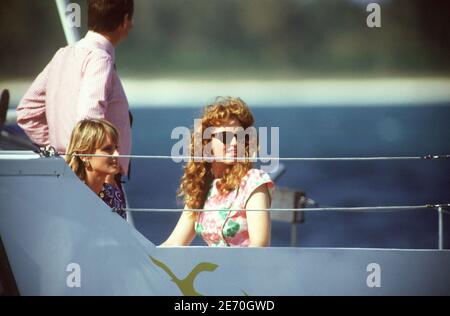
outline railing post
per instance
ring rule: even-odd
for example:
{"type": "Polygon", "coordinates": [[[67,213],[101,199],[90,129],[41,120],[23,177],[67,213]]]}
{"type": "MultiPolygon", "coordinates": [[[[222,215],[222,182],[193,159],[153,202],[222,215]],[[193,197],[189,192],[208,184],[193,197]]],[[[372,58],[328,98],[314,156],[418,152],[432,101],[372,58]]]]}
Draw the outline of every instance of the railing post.
{"type": "Polygon", "coordinates": [[[291,224],[291,247],[296,247],[297,245],[297,224],[298,223],[294,222],[292,223],[291,224]]]}
{"type": "Polygon", "coordinates": [[[443,250],[444,249],[443,246],[443,211],[442,207],[438,207],[438,244],[439,250],[443,250]]]}

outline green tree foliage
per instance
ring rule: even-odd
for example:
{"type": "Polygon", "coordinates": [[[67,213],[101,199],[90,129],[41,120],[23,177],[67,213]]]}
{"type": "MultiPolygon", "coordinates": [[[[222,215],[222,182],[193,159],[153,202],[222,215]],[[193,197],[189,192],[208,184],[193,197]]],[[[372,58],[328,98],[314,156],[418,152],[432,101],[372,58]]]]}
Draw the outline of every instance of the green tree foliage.
{"type": "MultiPolygon", "coordinates": [[[[450,25],[448,21],[450,1],[404,0],[378,0],[382,8],[382,28],[369,29],[366,25],[366,4],[372,1],[358,0],[136,0],[135,27],[127,41],[118,48],[118,65],[122,74],[149,77],[172,76],[242,77],[261,78],[295,78],[309,76],[365,76],[450,74],[450,25]]],[[[0,5],[0,38],[2,43],[0,53],[0,77],[14,77],[35,76],[44,66],[58,48],[65,45],[64,36],[53,0],[1,0],[0,5]]],[[[82,23],[87,25],[85,0],[76,0],[83,8],[82,23]]],[[[85,27],[80,31],[85,34],[85,27]]]]}

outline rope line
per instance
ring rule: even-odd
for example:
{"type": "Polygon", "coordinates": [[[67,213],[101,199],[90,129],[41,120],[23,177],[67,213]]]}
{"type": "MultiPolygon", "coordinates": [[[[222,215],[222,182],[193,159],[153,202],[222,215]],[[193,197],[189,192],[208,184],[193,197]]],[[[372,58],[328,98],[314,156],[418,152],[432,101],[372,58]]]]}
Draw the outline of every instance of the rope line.
{"type": "MultiPolygon", "coordinates": [[[[255,157],[251,158],[247,157],[238,157],[234,158],[230,157],[214,157],[214,159],[221,160],[251,161],[256,161],[260,160],[264,162],[273,160],[284,161],[364,161],[387,160],[427,160],[450,159],[450,155],[435,155],[413,156],[387,157],[335,157],[325,158],[321,157],[317,158],[311,157],[312,158],[298,157],[255,157]]],[[[105,158],[109,157],[139,159],[150,159],[154,160],[158,159],[185,160],[183,161],[196,160],[211,160],[212,158],[189,156],[169,156],[137,155],[115,155],[117,156],[98,154],[74,154],[71,156],[84,157],[100,157],[105,158]]],[[[58,155],[62,156],[70,156],[65,153],[58,155]]]]}
{"type": "MultiPolygon", "coordinates": [[[[403,206],[385,206],[363,207],[333,207],[311,208],[299,208],[295,209],[285,208],[257,209],[246,209],[246,211],[254,211],[252,212],[261,211],[289,212],[297,211],[306,212],[323,212],[327,211],[350,212],[379,212],[408,211],[422,209],[427,209],[450,208],[450,202],[445,204],[429,204],[425,205],[403,206]]],[[[153,208],[129,208],[124,211],[135,212],[180,212],[185,211],[202,212],[206,212],[219,211],[216,209],[202,209],[197,210],[175,209],[153,208]]]]}
{"type": "MultiPolygon", "coordinates": [[[[322,212],[327,211],[350,212],[378,212],[408,211],[420,209],[436,209],[441,208],[443,213],[449,213],[443,208],[450,208],[450,203],[444,204],[433,204],[406,206],[384,206],[362,207],[328,207],[285,209],[278,208],[266,209],[248,209],[245,211],[265,211],[288,212],[298,211],[307,212],[322,212]]],[[[344,157],[322,158],[310,158],[292,157],[288,158],[272,157],[253,157],[255,158],[241,157],[234,158],[226,157],[215,157],[215,159],[226,160],[235,160],[239,161],[246,160],[255,161],[259,160],[266,161],[272,160],[287,161],[362,161],[385,160],[427,160],[450,159],[450,155],[432,155],[428,154],[423,156],[384,157],[344,157]]],[[[195,159],[202,160],[206,157],[182,156],[163,156],[141,155],[116,155],[90,154],[73,154],[73,156],[84,157],[109,157],[122,158],[145,159],[171,159],[188,160],[195,159]]],[[[134,212],[181,212],[186,210],[184,209],[145,208],[144,208],[127,208],[123,211],[134,212]]],[[[47,157],[55,155],[54,148],[49,149],[41,149],[41,154],[47,157]]],[[[218,210],[206,209],[200,210],[189,210],[195,212],[209,212],[218,210]]],[[[61,156],[68,156],[68,154],[58,154],[61,156]]]]}

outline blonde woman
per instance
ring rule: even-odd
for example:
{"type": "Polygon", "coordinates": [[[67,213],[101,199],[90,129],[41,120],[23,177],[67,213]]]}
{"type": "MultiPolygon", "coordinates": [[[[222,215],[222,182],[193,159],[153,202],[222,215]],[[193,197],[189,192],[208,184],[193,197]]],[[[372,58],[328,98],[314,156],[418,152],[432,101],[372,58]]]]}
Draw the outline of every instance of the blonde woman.
{"type": "Polygon", "coordinates": [[[87,157],[77,156],[73,154],[84,154],[107,155],[114,156],[118,155],[118,133],[115,127],[107,121],[102,119],[87,119],[78,122],[72,132],[69,145],[67,151],[66,161],[77,176],[96,194],[110,207],[116,210],[119,215],[126,219],[125,206],[126,208],[124,195],[121,189],[111,184],[106,183],[108,178],[112,178],[121,171],[117,158],[113,157],[87,157]]]}
{"type": "MultiPolygon", "coordinates": [[[[253,115],[245,103],[240,98],[219,98],[212,104],[207,106],[201,119],[202,134],[207,129],[211,132],[212,138],[202,140],[202,149],[211,148],[211,160],[197,161],[189,161],[185,167],[180,186],[180,195],[184,197],[185,209],[172,233],[162,246],[188,246],[197,234],[201,236],[208,246],[223,247],[264,247],[270,245],[270,216],[267,210],[271,204],[270,190],[275,186],[268,174],[261,170],[252,168],[252,163],[248,160],[237,160],[238,146],[245,146],[245,154],[249,156],[249,141],[237,136],[238,131],[252,126],[254,122],[253,115]],[[205,212],[194,212],[201,209],[219,211],[205,212]],[[246,209],[259,210],[246,212],[246,209]]],[[[194,146],[191,146],[191,155],[194,156],[194,146]]]]}

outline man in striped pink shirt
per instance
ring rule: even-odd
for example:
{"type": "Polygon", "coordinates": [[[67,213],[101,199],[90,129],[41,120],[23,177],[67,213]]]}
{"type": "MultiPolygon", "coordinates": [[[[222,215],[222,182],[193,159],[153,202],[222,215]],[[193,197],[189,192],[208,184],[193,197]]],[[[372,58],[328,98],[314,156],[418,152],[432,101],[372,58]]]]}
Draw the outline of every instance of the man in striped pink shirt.
{"type": "MultiPolygon", "coordinates": [[[[65,153],[72,130],[78,121],[88,118],[97,119],[106,119],[116,127],[119,133],[119,153],[128,156],[131,152],[131,133],[128,101],[115,67],[115,47],[128,36],[129,31],[133,25],[133,15],[134,5],[133,0],[88,0],[88,21],[89,31],[85,37],[73,45],[59,49],[50,62],[35,80],[20,102],[17,108],[18,124],[30,138],[33,142],[40,146],[52,145],[59,153],[65,153]]],[[[128,174],[129,159],[121,158],[120,162],[122,174],[128,174]]]]}

